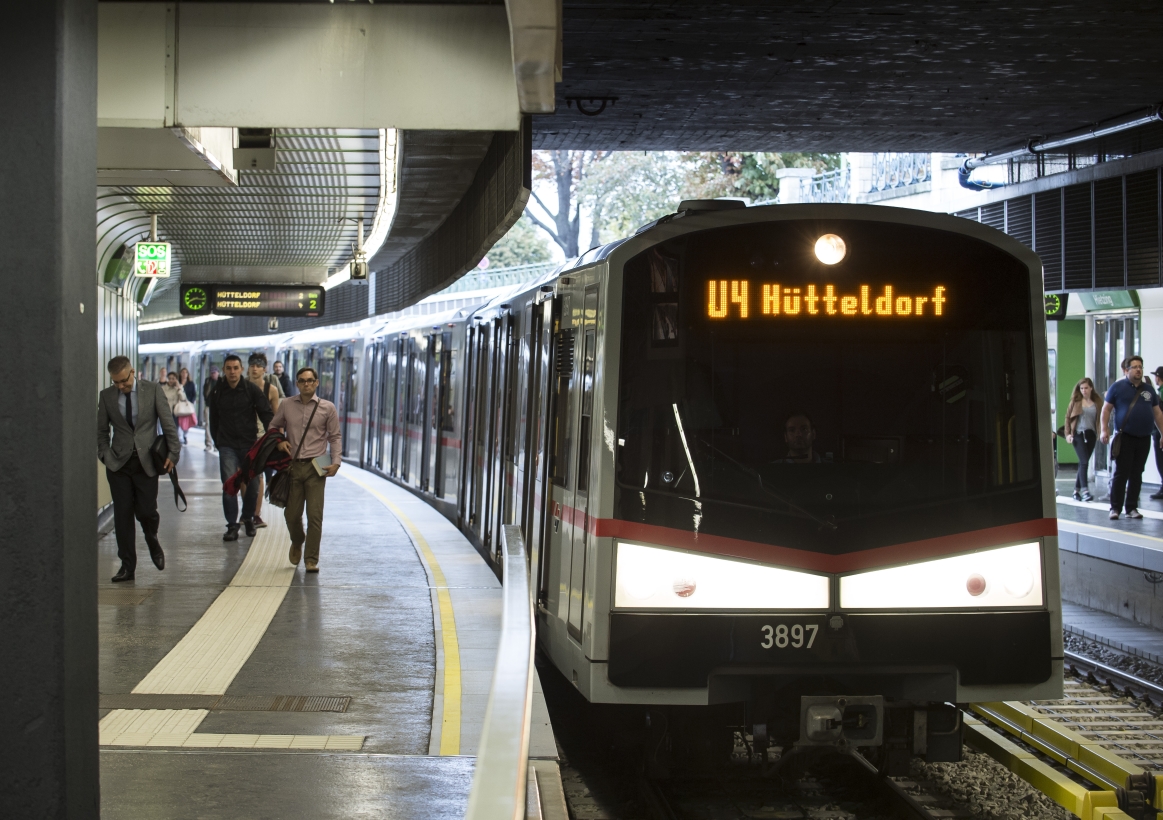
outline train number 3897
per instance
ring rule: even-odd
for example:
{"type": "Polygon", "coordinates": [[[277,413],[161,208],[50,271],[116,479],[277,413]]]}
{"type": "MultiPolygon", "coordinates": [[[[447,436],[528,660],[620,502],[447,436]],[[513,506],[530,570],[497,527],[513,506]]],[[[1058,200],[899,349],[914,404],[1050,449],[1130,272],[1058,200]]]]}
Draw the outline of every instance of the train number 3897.
{"type": "Polygon", "coordinates": [[[767,625],[762,626],[763,639],[759,645],[764,649],[776,648],[811,649],[819,628],[819,624],[795,625],[779,624],[775,626],[767,625]]]}

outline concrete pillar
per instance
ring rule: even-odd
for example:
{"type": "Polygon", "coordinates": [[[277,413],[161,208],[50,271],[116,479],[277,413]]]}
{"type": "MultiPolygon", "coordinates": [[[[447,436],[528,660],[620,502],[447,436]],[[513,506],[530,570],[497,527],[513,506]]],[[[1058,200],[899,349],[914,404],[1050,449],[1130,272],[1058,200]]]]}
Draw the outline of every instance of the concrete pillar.
{"type": "Polygon", "coordinates": [[[812,168],[782,168],[776,170],[776,177],[781,181],[778,193],[778,204],[791,204],[810,201],[810,190],[805,190],[810,183],[811,179],[816,173],[812,168]]]}
{"type": "Polygon", "coordinates": [[[95,406],[93,375],[95,368],[96,22],[97,0],[45,0],[9,5],[0,36],[0,226],[0,381],[6,394],[0,413],[0,439],[6,443],[0,468],[0,689],[8,699],[0,714],[0,817],[94,818],[99,816],[97,704],[95,406]]]}

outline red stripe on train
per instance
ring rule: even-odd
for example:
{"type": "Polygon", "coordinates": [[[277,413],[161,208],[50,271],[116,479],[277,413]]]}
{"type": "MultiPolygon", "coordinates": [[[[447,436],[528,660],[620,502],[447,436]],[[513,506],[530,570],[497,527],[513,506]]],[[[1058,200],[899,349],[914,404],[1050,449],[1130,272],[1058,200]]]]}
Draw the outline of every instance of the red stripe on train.
{"type": "Polygon", "coordinates": [[[821,572],[838,573],[929,559],[1045,536],[1057,536],[1057,518],[1041,518],[1013,524],[881,547],[840,555],[828,555],[805,550],[659,526],[613,519],[586,518],[585,512],[554,502],[554,514],[575,526],[584,526],[594,536],[620,538],[703,553],[750,560],[821,572]]]}

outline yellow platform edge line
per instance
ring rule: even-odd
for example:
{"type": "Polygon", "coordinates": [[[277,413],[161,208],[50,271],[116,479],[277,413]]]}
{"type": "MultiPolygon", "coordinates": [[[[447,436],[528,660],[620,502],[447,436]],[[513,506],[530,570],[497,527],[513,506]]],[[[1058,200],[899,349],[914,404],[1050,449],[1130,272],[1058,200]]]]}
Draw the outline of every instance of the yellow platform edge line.
{"type": "Polygon", "coordinates": [[[443,694],[443,706],[441,718],[439,755],[444,756],[460,755],[462,713],[462,679],[458,638],[453,607],[447,582],[438,560],[418,527],[397,505],[377,489],[345,474],[346,479],[360,487],[385,505],[404,527],[428,566],[437,594],[441,628],[441,637],[444,659],[443,694]]]}
{"type": "Polygon", "coordinates": [[[1021,748],[1003,736],[973,719],[967,719],[964,724],[966,743],[989,755],[1057,804],[1083,820],[1132,820],[1127,814],[1119,810],[1116,792],[1103,790],[1092,791],[1041,761],[1032,753],[1021,748]]]}

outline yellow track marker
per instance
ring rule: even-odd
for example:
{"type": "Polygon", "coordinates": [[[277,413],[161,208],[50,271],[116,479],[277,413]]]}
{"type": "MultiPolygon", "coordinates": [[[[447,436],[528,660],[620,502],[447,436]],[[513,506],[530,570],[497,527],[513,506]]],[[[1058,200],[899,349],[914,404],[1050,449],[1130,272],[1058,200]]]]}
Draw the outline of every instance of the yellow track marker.
{"type": "Polygon", "coordinates": [[[407,515],[385,495],[376,489],[346,474],[346,479],[356,484],[382,502],[401,523],[420,552],[431,573],[438,599],[444,660],[443,701],[439,754],[443,756],[458,755],[460,751],[462,708],[462,689],[458,639],[453,608],[447,582],[439,563],[423,535],[407,515]]]}

